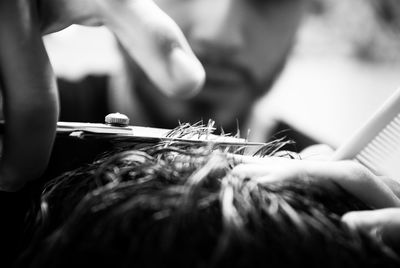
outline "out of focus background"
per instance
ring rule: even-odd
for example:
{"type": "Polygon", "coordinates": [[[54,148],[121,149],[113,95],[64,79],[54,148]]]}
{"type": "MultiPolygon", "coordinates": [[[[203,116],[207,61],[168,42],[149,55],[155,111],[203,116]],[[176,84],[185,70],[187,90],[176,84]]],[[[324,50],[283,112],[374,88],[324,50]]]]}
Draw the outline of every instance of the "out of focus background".
{"type": "MultiPolygon", "coordinates": [[[[271,119],[285,121],[300,131],[318,141],[336,147],[350,137],[400,85],[400,0],[312,0],[307,17],[301,30],[293,53],[282,75],[269,95],[261,100],[255,110],[255,119],[254,131],[269,127],[271,119]]],[[[106,74],[119,71],[122,63],[113,36],[103,28],[87,28],[74,26],[62,32],[44,37],[53,64],[58,75],[65,78],[78,79],[88,74],[106,74]]]]}
{"type": "MultiPolygon", "coordinates": [[[[290,60],[282,76],[269,96],[261,101],[257,107],[256,114],[257,118],[265,118],[265,114],[270,114],[284,121],[318,141],[336,147],[350,137],[382,104],[400,85],[400,1],[396,0],[313,0],[309,14],[299,35],[297,44],[293,56],[290,60]]],[[[260,123],[258,127],[262,128],[264,123],[260,123]]]]}

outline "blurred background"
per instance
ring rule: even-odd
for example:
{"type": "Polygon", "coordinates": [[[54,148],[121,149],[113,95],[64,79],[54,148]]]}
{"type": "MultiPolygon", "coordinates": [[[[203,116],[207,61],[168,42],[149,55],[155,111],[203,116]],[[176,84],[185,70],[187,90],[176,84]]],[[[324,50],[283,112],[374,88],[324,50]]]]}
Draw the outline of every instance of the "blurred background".
{"type": "MultiPolygon", "coordinates": [[[[282,120],[308,136],[318,141],[336,147],[349,138],[400,85],[400,0],[311,0],[304,24],[299,33],[294,51],[282,75],[270,93],[258,103],[254,111],[255,119],[251,127],[253,132],[270,127],[270,121],[282,120]]],[[[120,72],[122,62],[113,36],[103,28],[89,28],[74,26],[62,32],[45,37],[45,42],[57,75],[67,79],[82,79],[88,74],[100,75],[120,72]]]]}
{"type": "MultiPolygon", "coordinates": [[[[308,15],[300,32],[294,53],[280,79],[269,96],[261,101],[256,110],[256,118],[262,118],[266,114],[270,114],[284,121],[318,141],[336,147],[350,137],[396,89],[400,87],[400,1],[394,0],[313,0],[308,15]]],[[[266,124],[260,123],[258,127],[262,128],[266,124]]]]}

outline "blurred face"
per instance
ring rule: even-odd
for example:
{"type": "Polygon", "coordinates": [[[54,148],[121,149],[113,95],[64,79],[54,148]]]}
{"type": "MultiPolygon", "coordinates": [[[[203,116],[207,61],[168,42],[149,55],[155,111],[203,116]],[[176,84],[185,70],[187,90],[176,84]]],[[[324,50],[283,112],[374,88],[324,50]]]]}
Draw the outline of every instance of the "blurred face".
{"type": "Polygon", "coordinates": [[[294,40],[294,36],[299,25],[303,9],[303,0],[155,0],[157,4],[176,21],[184,33],[196,55],[205,67],[207,78],[204,88],[197,96],[189,100],[168,99],[160,93],[145,79],[139,79],[138,94],[145,106],[149,106],[154,112],[153,117],[157,126],[162,127],[175,127],[179,119],[182,122],[196,122],[202,119],[207,120],[211,118],[226,130],[236,129],[236,121],[242,122],[255,100],[268,90],[272,83],[283,67],[285,60],[294,40]]]}

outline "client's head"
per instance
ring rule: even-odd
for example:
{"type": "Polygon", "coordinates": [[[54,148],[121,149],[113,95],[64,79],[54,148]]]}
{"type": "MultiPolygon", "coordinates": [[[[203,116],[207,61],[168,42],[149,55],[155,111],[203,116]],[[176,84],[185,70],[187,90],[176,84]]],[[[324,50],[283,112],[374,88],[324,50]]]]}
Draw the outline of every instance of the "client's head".
{"type": "Polygon", "coordinates": [[[397,258],[384,244],[370,236],[350,229],[340,221],[340,216],[347,211],[367,208],[362,203],[344,191],[332,191],[312,185],[306,185],[300,182],[285,182],[262,185],[251,179],[239,179],[230,172],[235,162],[226,151],[199,146],[172,144],[122,152],[99,161],[88,167],[63,175],[48,184],[42,195],[41,208],[37,215],[38,232],[27,254],[27,259],[32,267],[112,267],[313,267],[394,267],[399,264],[397,258]]]}

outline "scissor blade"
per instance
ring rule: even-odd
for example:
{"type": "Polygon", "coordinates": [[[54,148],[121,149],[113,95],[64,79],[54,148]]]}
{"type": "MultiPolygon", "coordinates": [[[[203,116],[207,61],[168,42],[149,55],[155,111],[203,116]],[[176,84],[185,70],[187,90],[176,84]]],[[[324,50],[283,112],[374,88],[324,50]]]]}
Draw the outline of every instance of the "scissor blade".
{"type": "Polygon", "coordinates": [[[107,139],[114,139],[129,142],[129,141],[136,142],[172,141],[188,143],[214,143],[226,146],[262,146],[266,144],[260,143],[248,142],[244,139],[227,136],[221,136],[210,134],[201,134],[188,135],[181,137],[174,137],[170,135],[173,130],[157,128],[134,126],[119,127],[102,124],[85,123],[65,122],[59,122],[57,128],[57,132],[63,134],[67,133],[82,138],[107,139]]]}

